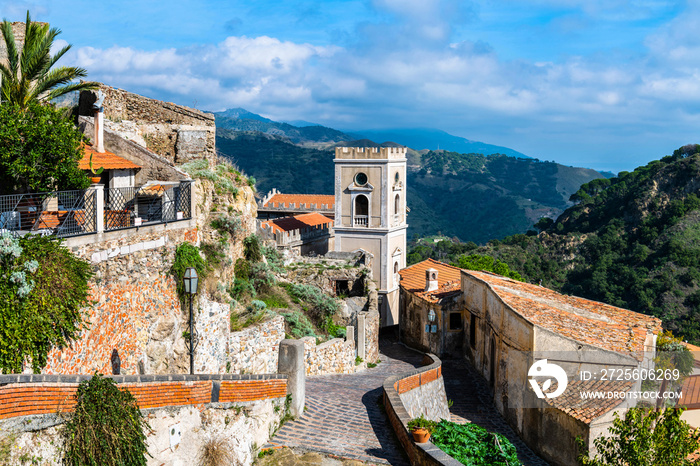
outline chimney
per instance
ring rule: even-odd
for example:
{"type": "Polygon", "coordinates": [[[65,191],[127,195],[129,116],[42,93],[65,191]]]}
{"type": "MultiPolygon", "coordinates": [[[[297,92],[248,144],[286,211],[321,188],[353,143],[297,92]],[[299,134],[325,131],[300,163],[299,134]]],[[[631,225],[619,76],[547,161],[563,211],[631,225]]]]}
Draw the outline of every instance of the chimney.
{"type": "Polygon", "coordinates": [[[425,272],[426,272],[426,279],[425,292],[437,290],[438,288],[438,271],[432,268],[428,268],[425,272]]]}
{"type": "Polygon", "coordinates": [[[97,152],[101,153],[105,152],[104,143],[104,112],[103,103],[105,96],[100,89],[97,94],[97,101],[93,104],[94,122],[94,137],[93,144],[97,152]]]}

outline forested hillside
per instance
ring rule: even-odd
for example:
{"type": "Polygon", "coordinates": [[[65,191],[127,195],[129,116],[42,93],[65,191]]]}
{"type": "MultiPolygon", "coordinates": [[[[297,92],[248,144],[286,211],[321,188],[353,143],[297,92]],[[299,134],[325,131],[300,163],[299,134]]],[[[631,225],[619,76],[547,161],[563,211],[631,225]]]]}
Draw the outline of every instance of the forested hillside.
{"type": "MultiPolygon", "coordinates": [[[[562,166],[556,163],[498,155],[462,154],[444,151],[408,151],[408,205],[411,211],[408,217],[410,237],[421,237],[439,232],[468,241],[483,243],[493,238],[524,232],[543,216],[557,217],[569,204],[568,198],[581,184],[602,176],[594,170],[562,166]]],[[[217,150],[230,158],[243,170],[256,178],[258,191],[265,193],[274,188],[286,193],[332,194],[334,190],[334,150],[320,150],[292,144],[285,138],[254,131],[245,132],[217,129],[217,150]]],[[[377,144],[367,140],[346,142],[341,144],[368,146],[377,144]]],[[[390,142],[381,145],[396,145],[390,142]]]]}
{"type": "Polygon", "coordinates": [[[493,241],[482,247],[466,246],[418,244],[412,251],[411,260],[441,253],[449,261],[454,261],[458,255],[449,253],[453,248],[458,254],[473,253],[489,255],[506,263],[526,280],[568,293],[601,301],[659,317],[667,328],[693,342],[700,343],[700,198],[700,144],[681,147],[671,155],[610,179],[598,179],[585,184],[572,197],[578,204],[568,209],[554,222],[542,221],[537,224],[544,231],[537,236],[520,234],[493,241]]]}

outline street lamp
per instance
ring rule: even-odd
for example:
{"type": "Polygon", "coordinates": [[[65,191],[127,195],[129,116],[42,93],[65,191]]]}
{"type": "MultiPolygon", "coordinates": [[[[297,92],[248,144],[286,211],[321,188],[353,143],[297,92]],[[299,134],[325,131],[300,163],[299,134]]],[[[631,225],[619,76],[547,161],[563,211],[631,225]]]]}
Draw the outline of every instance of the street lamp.
{"type": "Polygon", "coordinates": [[[193,307],[193,300],[194,296],[197,292],[198,284],[198,275],[194,267],[188,267],[185,271],[183,282],[185,294],[189,295],[189,347],[188,347],[190,358],[190,374],[194,374],[194,352],[196,348],[196,342],[194,342],[193,307]]]}
{"type": "Polygon", "coordinates": [[[435,326],[432,324],[434,323],[436,318],[436,314],[434,310],[431,308],[428,313],[428,322],[429,322],[426,326],[426,333],[435,333],[436,331],[435,326]]]}

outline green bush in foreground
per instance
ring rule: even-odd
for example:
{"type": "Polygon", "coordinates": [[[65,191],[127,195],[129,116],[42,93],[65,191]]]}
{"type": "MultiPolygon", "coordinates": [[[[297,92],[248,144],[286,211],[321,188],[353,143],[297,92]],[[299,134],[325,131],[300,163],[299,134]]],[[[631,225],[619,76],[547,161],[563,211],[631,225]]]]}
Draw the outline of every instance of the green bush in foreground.
{"type": "Polygon", "coordinates": [[[515,447],[507,438],[500,434],[491,432],[475,424],[457,424],[442,419],[433,430],[431,439],[433,443],[446,453],[467,466],[514,466],[520,464],[515,447]]]}
{"type": "Polygon", "coordinates": [[[80,383],[76,396],[77,402],[75,410],[61,431],[64,443],[63,464],[69,466],[145,466],[147,451],[146,437],[143,431],[149,427],[142,415],[133,395],[126,390],[120,390],[114,381],[97,374],[89,380],[80,383]]]}

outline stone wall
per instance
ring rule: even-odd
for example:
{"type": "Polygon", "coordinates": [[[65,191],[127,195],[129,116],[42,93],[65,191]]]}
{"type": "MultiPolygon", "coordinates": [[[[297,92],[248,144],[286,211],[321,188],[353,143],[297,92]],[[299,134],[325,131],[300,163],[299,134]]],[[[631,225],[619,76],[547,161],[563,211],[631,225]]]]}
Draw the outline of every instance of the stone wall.
{"type": "MultiPolygon", "coordinates": [[[[122,374],[149,374],[184,373],[189,371],[189,360],[182,335],[186,328],[187,314],[181,307],[176,291],[176,284],[170,272],[176,246],[184,241],[197,243],[197,228],[142,233],[133,232],[110,241],[83,244],[71,248],[75,254],[93,262],[94,277],[90,283],[90,298],[96,304],[83,310],[88,314],[88,328],[82,331],[81,338],[62,350],[54,349],[48,354],[48,362],[43,372],[47,374],[91,374],[96,371],[108,374],[112,373],[110,358],[113,349],[117,349],[121,360],[122,374]],[[124,246],[151,244],[152,248],[126,251],[124,246]]],[[[208,367],[201,360],[200,369],[210,372],[220,372],[221,367],[208,367]]],[[[209,349],[203,341],[197,352],[208,353],[209,349]]],[[[227,321],[225,316],[220,316],[223,321],[227,321]]],[[[212,363],[209,357],[206,363],[212,363]]]]}
{"type": "MultiPolygon", "coordinates": [[[[170,376],[171,381],[157,381],[158,376],[126,377],[113,377],[120,386],[125,386],[135,397],[151,429],[146,432],[150,466],[170,465],[191,463],[198,455],[205,444],[215,438],[224,439],[237,464],[252,464],[257,448],[265,444],[279,425],[284,412],[287,384],[285,376],[276,375],[265,377],[225,375],[213,376],[170,376]],[[171,434],[178,431],[180,439],[178,443],[171,443],[171,434]]],[[[67,412],[74,406],[74,395],[81,378],[56,376],[0,376],[0,397],[3,401],[0,411],[0,436],[14,435],[8,464],[20,464],[20,456],[35,458],[32,464],[59,465],[62,445],[58,432],[67,412]],[[25,381],[31,377],[45,380],[37,383],[25,381]]]]}
{"type": "Polygon", "coordinates": [[[354,373],[356,369],[355,360],[355,345],[354,341],[337,338],[330,340],[319,345],[316,345],[316,340],[312,337],[306,337],[301,339],[303,341],[305,349],[304,355],[306,367],[306,375],[337,374],[347,374],[354,373]]]}
{"type": "Polygon", "coordinates": [[[284,318],[279,315],[267,321],[247,328],[237,332],[231,332],[229,338],[230,364],[227,368],[231,373],[250,374],[262,374],[273,373],[277,371],[279,348],[279,342],[285,338],[285,331],[284,318]]]}
{"type": "Polygon", "coordinates": [[[427,353],[426,358],[428,365],[404,374],[388,377],[383,384],[383,396],[385,409],[389,420],[402,446],[406,452],[412,465],[438,465],[459,466],[458,462],[431,443],[421,444],[415,444],[408,429],[408,421],[423,414],[426,418],[438,421],[442,419],[450,419],[449,410],[441,370],[441,361],[435,356],[427,353]]]}
{"type": "MultiPolygon", "coordinates": [[[[102,84],[99,89],[105,94],[103,108],[107,125],[131,138],[137,143],[145,144],[147,148],[173,162],[180,164],[196,158],[214,159],[215,155],[215,118],[213,114],[182,106],[149,98],[102,84]],[[132,123],[124,125],[124,121],[132,123]]],[[[79,114],[85,116],[93,116],[92,104],[96,101],[96,91],[85,91],[80,94],[79,114]]]]}

